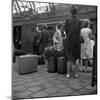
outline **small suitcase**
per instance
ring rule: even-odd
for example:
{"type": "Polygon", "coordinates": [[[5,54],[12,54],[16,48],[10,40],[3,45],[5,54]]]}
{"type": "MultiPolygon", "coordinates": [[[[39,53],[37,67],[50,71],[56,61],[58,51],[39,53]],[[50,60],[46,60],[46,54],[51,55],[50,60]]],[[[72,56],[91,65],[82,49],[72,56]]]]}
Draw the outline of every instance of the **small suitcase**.
{"type": "Polygon", "coordinates": [[[66,62],[64,58],[65,57],[58,57],[58,73],[61,74],[66,74],[67,73],[67,69],[66,62]]]}
{"type": "Polygon", "coordinates": [[[19,68],[19,74],[25,74],[33,72],[36,72],[37,70],[37,66],[38,56],[36,55],[22,55],[24,56],[19,56],[18,60],[19,68]]]}
{"type": "Polygon", "coordinates": [[[41,65],[45,64],[44,58],[45,57],[41,56],[39,57],[38,58],[38,64],[41,65]]]}
{"type": "Polygon", "coordinates": [[[57,72],[57,66],[54,64],[56,63],[54,57],[50,57],[48,60],[48,72],[55,73],[53,72],[57,72]]]}

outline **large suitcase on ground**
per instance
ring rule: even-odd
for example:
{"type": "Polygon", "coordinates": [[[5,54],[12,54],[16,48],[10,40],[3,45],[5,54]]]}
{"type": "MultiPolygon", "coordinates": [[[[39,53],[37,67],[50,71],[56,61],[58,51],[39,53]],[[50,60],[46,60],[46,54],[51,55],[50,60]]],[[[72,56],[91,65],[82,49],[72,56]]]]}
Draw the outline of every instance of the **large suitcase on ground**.
{"type": "Polygon", "coordinates": [[[61,74],[66,74],[67,73],[67,69],[66,62],[64,58],[65,57],[58,57],[58,73],[61,74]]]}
{"type": "Polygon", "coordinates": [[[55,73],[53,72],[57,72],[57,68],[56,63],[54,57],[50,57],[48,60],[48,72],[55,73]]]}
{"type": "Polygon", "coordinates": [[[19,68],[19,74],[24,74],[34,72],[38,71],[37,70],[37,66],[38,56],[36,55],[22,55],[24,56],[19,56],[18,60],[19,68]]]}

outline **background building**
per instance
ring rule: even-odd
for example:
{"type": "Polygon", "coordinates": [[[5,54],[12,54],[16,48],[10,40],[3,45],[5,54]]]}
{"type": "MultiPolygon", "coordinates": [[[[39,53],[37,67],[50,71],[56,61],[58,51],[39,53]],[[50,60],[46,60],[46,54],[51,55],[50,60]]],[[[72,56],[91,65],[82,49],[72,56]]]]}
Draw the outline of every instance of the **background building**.
{"type": "MultiPolygon", "coordinates": [[[[54,35],[55,29],[55,25],[58,23],[64,23],[65,20],[70,18],[70,14],[69,9],[71,5],[72,4],[60,4],[48,3],[44,3],[29,1],[21,1],[15,0],[12,2],[13,6],[13,15],[12,13],[13,21],[13,41],[15,48],[16,49],[20,49],[24,51],[25,53],[29,53],[32,52],[32,43],[34,35],[35,27],[37,24],[41,24],[46,23],[48,26],[48,31],[52,38],[53,33],[54,35]]],[[[81,19],[89,18],[92,22],[92,25],[93,33],[96,33],[96,28],[95,29],[94,26],[96,27],[97,22],[97,8],[96,6],[84,5],[77,5],[79,10],[78,13],[78,17],[81,19]]]]}

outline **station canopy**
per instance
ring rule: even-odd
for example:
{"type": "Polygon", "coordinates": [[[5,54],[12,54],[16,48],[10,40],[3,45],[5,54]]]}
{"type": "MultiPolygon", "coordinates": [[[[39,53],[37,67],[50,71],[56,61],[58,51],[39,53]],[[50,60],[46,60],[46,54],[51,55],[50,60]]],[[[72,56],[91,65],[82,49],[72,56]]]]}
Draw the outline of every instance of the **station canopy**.
{"type": "MultiPolygon", "coordinates": [[[[70,11],[69,10],[72,5],[73,4],[67,4],[51,3],[43,2],[31,1],[27,1],[23,0],[25,1],[19,0],[13,0],[12,6],[13,8],[13,15],[14,21],[20,21],[27,20],[36,19],[43,18],[62,16],[68,16],[70,15],[70,11]]],[[[95,11],[96,11],[96,7],[87,5],[77,5],[79,11],[77,12],[80,14],[90,12],[88,13],[95,11]]],[[[83,19],[83,16],[82,17],[83,19]]]]}
{"type": "Polygon", "coordinates": [[[38,14],[44,13],[48,13],[52,11],[50,10],[55,7],[53,6],[58,4],[51,3],[47,3],[32,1],[25,1],[17,0],[13,0],[13,16],[16,17],[24,17],[22,16],[26,17],[24,16],[29,16],[33,17],[38,14]]]}

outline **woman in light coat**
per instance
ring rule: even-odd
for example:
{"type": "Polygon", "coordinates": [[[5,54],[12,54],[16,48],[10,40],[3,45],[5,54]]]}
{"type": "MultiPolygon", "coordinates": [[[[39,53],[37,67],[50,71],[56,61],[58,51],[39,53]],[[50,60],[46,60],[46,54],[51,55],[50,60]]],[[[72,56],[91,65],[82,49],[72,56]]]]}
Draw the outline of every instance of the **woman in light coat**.
{"type": "Polygon", "coordinates": [[[90,21],[87,19],[86,18],[83,22],[83,26],[84,26],[81,30],[81,34],[80,34],[82,38],[83,36],[84,43],[81,44],[81,58],[84,63],[85,61],[85,67],[81,68],[85,71],[87,71],[88,61],[93,58],[93,50],[94,42],[95,41],[91,40],[92,34],[92,30],[88,27],[90,27],[90,21]]]}

